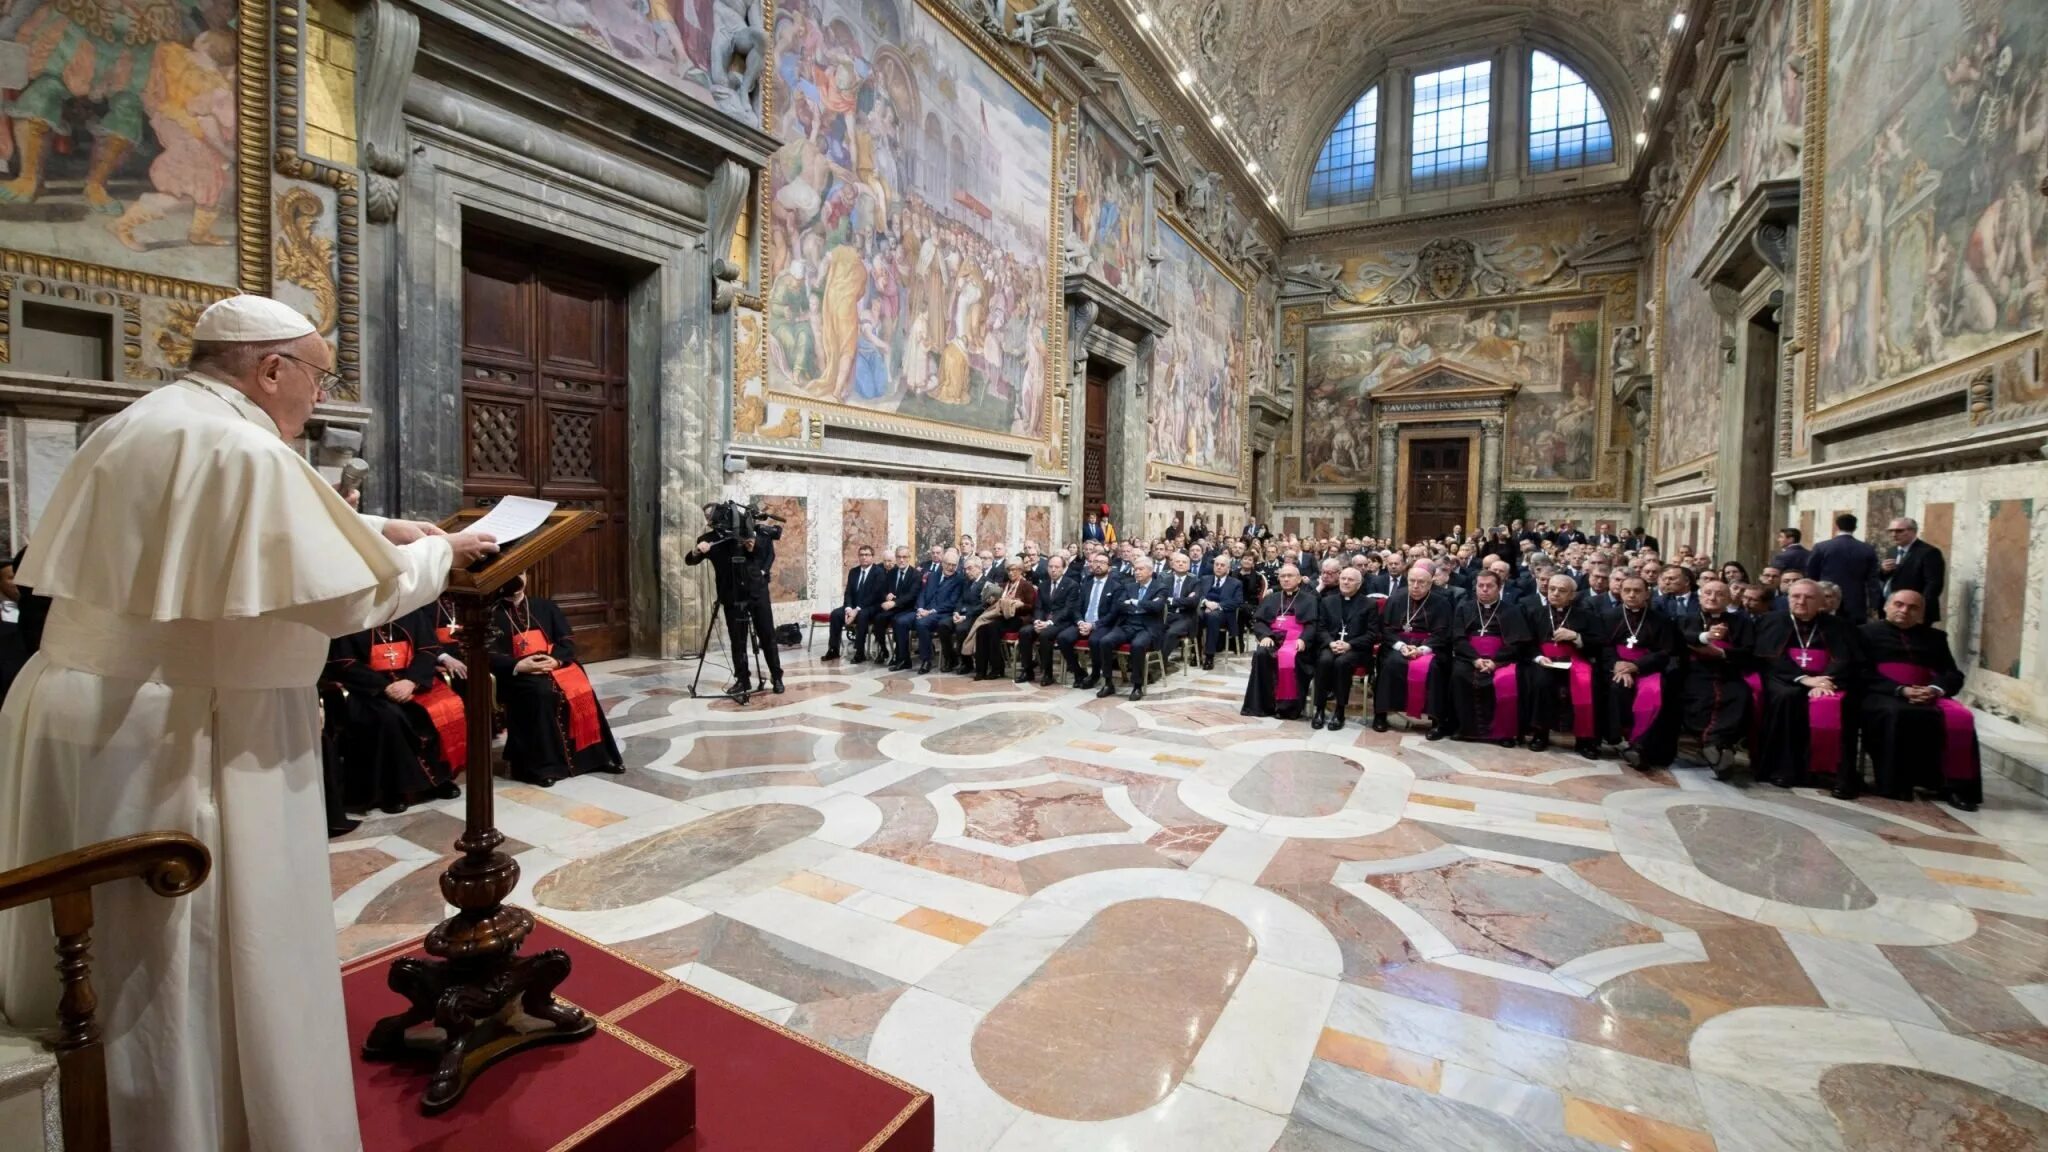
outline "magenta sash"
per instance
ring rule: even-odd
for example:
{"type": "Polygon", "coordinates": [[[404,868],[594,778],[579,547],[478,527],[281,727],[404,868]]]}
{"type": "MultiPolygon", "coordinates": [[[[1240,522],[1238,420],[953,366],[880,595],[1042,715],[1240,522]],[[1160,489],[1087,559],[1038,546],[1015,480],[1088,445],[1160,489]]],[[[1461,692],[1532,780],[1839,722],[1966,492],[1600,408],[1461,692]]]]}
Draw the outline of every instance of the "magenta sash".
{"type": "MultiPolygon", "coordinates": [[[[1635,691],[1632,703],[1633,720],[1629,736],[1630,743],[1640,743],[1653,725],[1662,706],[1661,673],[1638,674],[1635,679],[1635,691]]],[[[1633,663],[1638,662],[1650,653],[1646,650],[1626,645],[1616,647],[1617,658],[1633,663]]]]}
{"type": "Polygon", "coordinates": [[[1299,637],[1303,629],[1301,622],[1292,615],[1282,615],[1273,622],[1272,630],[1276,637],[1275,654],[1278,669],[1275,694],[1276,702],[1297,700],[1303,695],[1296,673],[1296,653],[1291,646],[1292,641],[1299,637]]]}
{"type": "MultiPolygon", "coordinates": [[[[1944,778],[1951,781],[1976,779],[1978,773],[1974,755],[1974,719],[1969,709],[1947,696],[1942,696],[1934,702],[1941,714],[1944,728],[1942,767],[1944,778]]],[[[1878,665],[1879,674],[1904,686],[1924,687],[1934,683],[1934,670],[1920,665],[1902,662],[1885,662],[1878,665]]]]}
{"type": "MultiPolygon", "coordinates": [[[[1491,727],[1487,735],[1490,739],[1515,739],[1519,734],[1520,724],[1517,667],[1511,662],[1497,663],[1492,674],[1492,683],[1494,695],[1494,711],[1491,727]]],[[[1472,636],[1467,641],[1482,658],[1495,659],[1505,645],[1504,638],[1496,636],[1472,636]]]]}
{"type": "Polygon", "coordinates": [[[1412,718],[1418,719],[1429,712],[1427,697],[1427,684],[1435,653],[1425,646],[1430,633],[1419,631],[1405,631],[1398,634],[1401,640],[1412,645],[1425,645],[1422,655],[1407,659],[1406,695],[1405,714],[1412,718]]]}
{"type": "MultiPolygon", "coordinates": [[[[1840,771],[1842,736],[1842,695],[1838,693],[1827,697],[1808,697],[1809,727],[1809,771],[1817,775],[1834,776],[1840,771]]],[[[1827,649],[1787,647],[1785,655],[1811,675],[1826,667],[1828,660],[1827,649]]]]}
{"type": "Polygon", "coordinates": [[[1573,734],[1580,739],[1592,739],[1596,733],[1592,669],[1591,663],[1578,657],[1576,650],[1570,645],[1546,641],[1540,645],[1543,656],[1553,661],[1570,661],[1568,685],[1573,711],[1573,734]]]}

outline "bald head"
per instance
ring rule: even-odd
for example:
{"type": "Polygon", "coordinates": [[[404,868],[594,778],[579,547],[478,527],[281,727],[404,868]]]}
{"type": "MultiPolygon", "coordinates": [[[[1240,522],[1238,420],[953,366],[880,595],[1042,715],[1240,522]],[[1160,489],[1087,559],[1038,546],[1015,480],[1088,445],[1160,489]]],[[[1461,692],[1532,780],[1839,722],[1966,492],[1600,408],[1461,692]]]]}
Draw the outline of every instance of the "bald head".
{"type": "Polygon", "coordinates": [[[1908,628],[1917,626],[1925,620],[1925,599],[1920,592],[1913,590],[1900,590],[1893,592],[1886,602],[1884,611],[1885,619],[1895,627],[1908,628]]]}

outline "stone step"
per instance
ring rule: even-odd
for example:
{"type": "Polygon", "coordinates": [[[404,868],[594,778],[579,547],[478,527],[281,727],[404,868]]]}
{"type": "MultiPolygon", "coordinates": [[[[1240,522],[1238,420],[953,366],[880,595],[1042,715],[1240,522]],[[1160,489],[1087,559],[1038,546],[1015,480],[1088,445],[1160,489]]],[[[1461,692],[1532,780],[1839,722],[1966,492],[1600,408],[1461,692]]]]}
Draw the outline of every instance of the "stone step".
{"type": "Polygon", "coordinates": [[[1986,712],[1974,709],[1983,765],[1986,771],[1995,772],[2037,794],[2048,796],[2048,736],[1986,712]]]}

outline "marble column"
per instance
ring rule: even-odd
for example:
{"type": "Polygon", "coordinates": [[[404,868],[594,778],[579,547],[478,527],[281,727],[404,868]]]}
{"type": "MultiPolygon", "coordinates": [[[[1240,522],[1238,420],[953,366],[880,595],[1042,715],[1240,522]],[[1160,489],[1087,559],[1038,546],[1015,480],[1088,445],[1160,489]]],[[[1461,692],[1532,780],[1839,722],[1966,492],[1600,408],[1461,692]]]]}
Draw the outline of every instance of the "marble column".
{"type": "Polygon", "coordinates": [[[1149,369],[1153,352],[1153,339],[1149,337],[1138,343],[1136,358],[1113,377],[1109,384],[1107,454],[1105,477],[1105,500],[1110,504],[1112,521],[1125,531],[1136,533],[1141,528],[1145,511],[1149,446],[1149,369]]]}
{"type": "Polygon", "coordinates": [[[1378,534],[1383,539],[1390,539],[1395,535],[1397,519],[1395,504],[1398,497],[1397,471],[1398,459],[1398,425],[1383,422],[1379,428],[1378,534]]]}
{"type": "Polygon", "coordinates": [[[1503,422],[1499,419],[1489,418],[1481,421],[1478,506],[1474,512],[1475,522],[1467,525],[1468,532],[1480,532],[1498,522],[1502,475],[1503,422]]]}

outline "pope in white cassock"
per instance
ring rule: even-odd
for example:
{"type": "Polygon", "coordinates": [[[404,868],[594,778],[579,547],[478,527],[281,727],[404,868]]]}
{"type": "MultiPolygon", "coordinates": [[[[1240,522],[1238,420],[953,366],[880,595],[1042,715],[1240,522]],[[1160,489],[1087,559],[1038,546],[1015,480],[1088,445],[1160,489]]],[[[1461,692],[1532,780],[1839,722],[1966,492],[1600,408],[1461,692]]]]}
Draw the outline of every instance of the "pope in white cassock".
{"type": "MultiPolygon", "coordinates": [[[[436,599],[452,567],[496,550],[486,538],[356,514],[292,446],[331,381],[332,352],[301,313],[268,297],[238,296],[212,305],[196,322],[191,372],[130,405],[86,440],[48,500],[18,579],[53,599],[41,651],[27,663],[0,713],[0,870],[115,837],[152,830],[188,831],[212,850],[213,877],[190,896],[166,901],[133,881],[97,889],[94,953],[116,1148],[152,1152],[326,1152],[359,1148],[332,917],[314,689],[332,638],[380,625],[436,599]]],[[[18,1028],[54,1025],[59,990],[48,907],[0,913],[0,1011],[18,1028]]]]}

